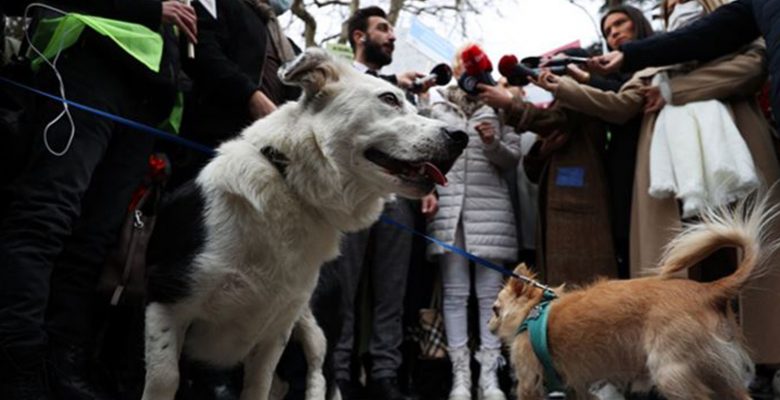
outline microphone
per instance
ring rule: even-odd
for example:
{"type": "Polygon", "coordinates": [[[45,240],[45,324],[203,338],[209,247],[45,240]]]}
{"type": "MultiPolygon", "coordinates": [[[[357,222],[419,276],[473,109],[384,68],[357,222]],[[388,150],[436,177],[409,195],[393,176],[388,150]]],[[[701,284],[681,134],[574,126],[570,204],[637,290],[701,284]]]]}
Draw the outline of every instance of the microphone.
{"type": "Polygon", "coordinates": [[[447,84],[452,78],[452,70],[449,65],[442,63],[435,66],[431,71],[429,75],[415,79],[411,88],[410,91],[417,93],[422,92],[424,86],[433,80],[437,86],[442,86],[447,84]]]}
{"type": "Polygon", "coordinates": [[[458,82],[460,88],[470,95],[475,96],[479,94],[476,86],[480,83],[495,86],[496,83],[491,74],[492,68],[492,64],[488,57],[480,47],[476,45],[471,45],[462,52],[461,57],[465,72],[461,77],[458,82]]]}
{"type": "Polygon", "coordinates": [[[515,86],[525,86],[530,82],[528,78],[529,76],[535,79],[538,78],[539,73],[538,71],[518,62],[518,58],[513,55],[504,55],[499,62],[499,71],[502,76],[506,77],[509,84],[515,86]]]}

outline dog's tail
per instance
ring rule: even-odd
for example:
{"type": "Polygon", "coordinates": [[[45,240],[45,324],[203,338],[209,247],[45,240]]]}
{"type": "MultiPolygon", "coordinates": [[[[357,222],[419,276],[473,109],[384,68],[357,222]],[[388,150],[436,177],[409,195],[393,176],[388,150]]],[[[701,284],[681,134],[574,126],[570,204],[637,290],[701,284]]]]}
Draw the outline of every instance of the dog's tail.
{"type": "Polygon", "coordinates": [[[659,272],[661,277],[670,278],[677,272],[690,268],[720,248],[727,247],[736,247],[741,252],[741,262],[733,273],[712,283],[712,287],[726,297],[735,297],[748,280],[761,274],[765,268],[765,260],[769,259],[778,246],[778,242],[772,240],[769,236],[772,227],[777,225],[775,219],[778,213],[778,205],[770,206],[770,201],[776,201],[777,196],[771,196],[766,193],[750,195],[733,206],[710,209],[702,214],[700,221],[687,225],[681,233],[668,244],[659,272]]]}

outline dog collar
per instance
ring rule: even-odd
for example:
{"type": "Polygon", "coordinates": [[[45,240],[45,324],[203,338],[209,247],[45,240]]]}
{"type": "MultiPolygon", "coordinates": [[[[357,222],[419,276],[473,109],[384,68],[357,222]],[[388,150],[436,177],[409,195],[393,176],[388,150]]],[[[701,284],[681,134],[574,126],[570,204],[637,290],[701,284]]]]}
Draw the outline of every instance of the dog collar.
{"type": "Polygon", "coordinates": [[[547,333],[547,326],[549,314],[549,305],[558,297],[554,292],[548,289],[544,291],[542,302],[535,306],[517,329],[516,336],[527,330],[534,353],[543,366],[544,372],[544,383],[548,392],[563,390],[565,388],[558,374],[555,370],[552,362],[552,358],[549,351],[547,333]]]}

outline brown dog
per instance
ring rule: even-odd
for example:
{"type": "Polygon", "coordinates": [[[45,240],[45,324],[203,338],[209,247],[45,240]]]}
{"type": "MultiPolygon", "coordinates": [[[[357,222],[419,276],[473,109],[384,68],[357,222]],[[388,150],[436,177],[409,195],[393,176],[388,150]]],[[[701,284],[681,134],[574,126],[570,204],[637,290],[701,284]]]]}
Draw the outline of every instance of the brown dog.
{"type": "MultiPolygon", "coordinates": [[[[746,387],[753,374],[753,366],[729,303],[751,277],[755,277],[762,264],[761,257],[771,254],[775,246],[767,246],[764,232],[774,210],[766,211],[763,203],[751,211],[742,205],[733,211],[711,212],[699,223],[687,227],[669,246],[657,275],[633,280],[600,280],[587,287],[571,290],[555,289],[558,298],[551,302],[547,328],[549,348],[553,366],[564,383],[575,392],[578,399],[590,399],[588,388],[595,383],[608,382],[619,387],[653,386],[669,400],[716,399],[750,399],[746,387]],[[708,284],[677,278],[675,274],[694,265],[720,247],[737,247],[741,253],[741,262],[733,274],[708,284]]],[[[511,360],[518,378],[518,396],[524,400],[544,399],[543,368],[532,349],[528,331],[517,335],[517,328],[542,299],[542,289],[511,277],[498,296],[489,326],[511,349],[511,360]]],[[[519,276],[534,277],[524,264],[514,270],[519,276]]]]}

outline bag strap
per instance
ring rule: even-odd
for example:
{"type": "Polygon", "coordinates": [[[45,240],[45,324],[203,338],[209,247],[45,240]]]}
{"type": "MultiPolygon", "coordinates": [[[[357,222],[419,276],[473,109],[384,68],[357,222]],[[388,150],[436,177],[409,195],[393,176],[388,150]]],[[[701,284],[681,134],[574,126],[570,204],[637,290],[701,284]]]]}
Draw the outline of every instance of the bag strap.
{"type": "MultiPolygon", "coordinates": [[[[125,261],[119,283],[114,290],[109,303],[113,306],[118,305],[119,301],[128,282],[133,268],[136,254],[135,248],[138,243],[138,237],[134,232],[131,236],[129,247],[125,261]]],[[[145,226],[147,222],[143,210],[144,206],[156,190],[156,185],[152,185],[142,196],[135,205],[129,212],[128,218],[133,230],[141,230],[148,227],[145,226]]]]}

